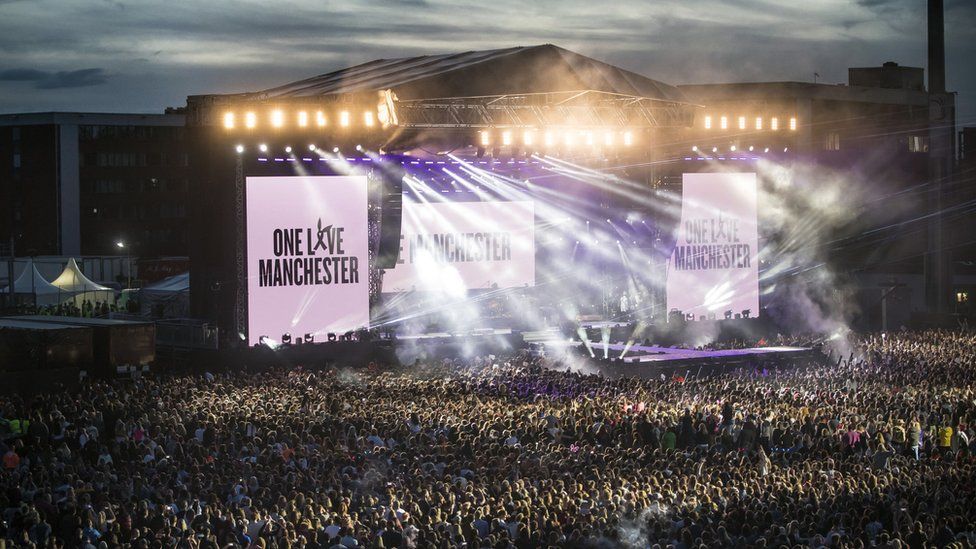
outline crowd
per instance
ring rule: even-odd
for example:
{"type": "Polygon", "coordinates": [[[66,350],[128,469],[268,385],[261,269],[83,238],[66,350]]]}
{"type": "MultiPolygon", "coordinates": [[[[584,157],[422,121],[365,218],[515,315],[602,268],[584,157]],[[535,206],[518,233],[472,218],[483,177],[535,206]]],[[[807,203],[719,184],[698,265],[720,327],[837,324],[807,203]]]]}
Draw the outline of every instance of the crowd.
{"type": "Polygon", "coordinates": [[[976,337],[969,333],[928,331],[852,338],[850,351],[834,352],[824,364],[681,379],[610,379],[568,371],[565,364],[526,355],[386,368],[291,370],[149,377],[133,382],[88,382],[78,390],[5,400],[0,532],[8,545],[22,547],[297,547],[339,549],[363,547],[675,547],[971,547],[976,545],[976,494],[970,442],[976,417],[976,337]]]}

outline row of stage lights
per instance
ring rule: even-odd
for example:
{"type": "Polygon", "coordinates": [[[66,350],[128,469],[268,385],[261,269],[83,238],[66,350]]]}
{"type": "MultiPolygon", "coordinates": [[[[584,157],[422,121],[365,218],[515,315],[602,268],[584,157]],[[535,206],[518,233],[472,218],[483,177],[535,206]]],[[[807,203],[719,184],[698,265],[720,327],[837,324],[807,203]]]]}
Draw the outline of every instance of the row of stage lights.
{"type": "MultiPolygon", "coordinates": [[[[755,146],[751,145],[742,151],[740,151],[736,145],[731,145],[729,148],[729,152],[758,152],[755,146]]],[[[691,152],[698,153],[709,152],[708,148],[702,149],[696,145],[691,147],[691,152]]],[[[718,153],[723,152],[716,146],[712,146],[710,149],[710,153],[718,153]]],[[[766,153],[770,153],[770,147],[764,147],[762,152],[766,153]]],[[[790,148],[784,147],[782,152],[788,152],[790,148]]]]}
{"type": "MultiPolygon", "coordinates": [[[[764,117],[758,116],[751,120],[745,116],[738,116],[736,122],[736,127],[740,130],[746,130],[751,129],[760,130],[764,130],[764,117]]],[[[718,117],[717,125],[718,129],[725,130],[729,129],[732,118],[725,115],[718,117]]],[[[703,122],[704,129],[712,129],[716,126],[713,115],[704,115],[703,122]]],[[[773,131],[780,131],[780,119],[776,117],[769,118],[769,129],[773,131]]],[[[795,131],[797,128],[797,121],[796,117],[790,117],[787,124],[788,130],[795,131]]]]}
{"type": "Polygon", "coordinates": [[[525,147],[542,146],[546,147],[603,146],[615,146],[620,145],[628,147],[635,143],[635,133],[629,130],[620,132],[611,130],[540,130],[528,129],[519,131],[511,130],[503,130],[499,132],[495,132],[484,130],[479,132],[479,146],[483,148],[520,145],[525,147]]]}
{"type": "MultiPolygon", "coordinates": [[[[379,125],[386,126],[389,122],[389,115],[386,109],[381,108],[376,111],[368,110],[358,113],[346,110],[336,112],[333,124],[343,128],[359,125],[366,128],[373,128],[379,125]]],[[[228,111],[223,114],[222,121],[223,127],[228,130],[232,130],[242,127],[246,129],[256,129],[260,124],[258,112],[252,111],[243,112],[240,116],[235,112],[228,111]]],[[[330,119],[326,112],[321,111],[299,111],[294,114],[294,125],[300,128],[324,128],[330,125],[330,119]]],[[[267,112],[267,124],[276,129],[284,128],[289,123],[285,111],[278,109],[267,112]]]]}
{"type": "MultiPolygon", "coordinates": [[[[257,146],[260,153],[267,153],[269,150],[269,145],[262,143],[257,146]]],[[[245,153],[246,147],[242,144],[235,145],[235,151],[239,154],[245,153]]],[[[314,144],[309,144],[307,148],[309,152],[314,152],[319,151],[319,148],[314,144]]],[[[283,150],[287,154],[293,154],[293,147],[289,146],[285,146],[283,150]]],[[[362,145],[356,145],[355,148],[357,152],[364,152],[365,150],[362,145]]],[[[339,153],[341,149],[337,146],[332,149],[332,153],[339,153]]]]}

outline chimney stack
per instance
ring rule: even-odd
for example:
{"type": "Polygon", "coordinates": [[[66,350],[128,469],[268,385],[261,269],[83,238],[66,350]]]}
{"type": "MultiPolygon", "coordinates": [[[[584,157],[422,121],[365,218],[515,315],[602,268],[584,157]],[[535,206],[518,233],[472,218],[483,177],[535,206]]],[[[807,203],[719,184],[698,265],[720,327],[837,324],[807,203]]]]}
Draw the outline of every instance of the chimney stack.
{"type": "Polygon", "coordinates": [[[944,24],[944,0],[928,0],[928,73],[929,93],[942,93],[946,92],[945,81],[945,47],[944,24]]]}

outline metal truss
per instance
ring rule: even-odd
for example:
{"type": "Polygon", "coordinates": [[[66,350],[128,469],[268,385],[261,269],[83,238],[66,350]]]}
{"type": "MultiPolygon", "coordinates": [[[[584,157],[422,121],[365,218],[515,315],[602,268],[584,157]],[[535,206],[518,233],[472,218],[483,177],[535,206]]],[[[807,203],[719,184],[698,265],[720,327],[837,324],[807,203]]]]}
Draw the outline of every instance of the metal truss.
{"type": "Polygon", "coordinates": [[[238,154],[236,158],[234,199],[235,203],[235,231],[236,235],[235,250],[235,263],[237,284],[235,291],[235,312],[234,321],[236,333],[232,336],[236,338],[238,334],[247,334],[247,270],[245,254],[245,227],[244,196],[245,192],[244,185],[245,181],[242,155],[238,154]]]}
{"type": "Polygon", "coordinates": [[[548,93],[409,100],[396,100],[395,105],[398,126],[408,128],[633,128],[687,127],[693,123],[695,105],[599,91],[574,91],[548,93]]]}

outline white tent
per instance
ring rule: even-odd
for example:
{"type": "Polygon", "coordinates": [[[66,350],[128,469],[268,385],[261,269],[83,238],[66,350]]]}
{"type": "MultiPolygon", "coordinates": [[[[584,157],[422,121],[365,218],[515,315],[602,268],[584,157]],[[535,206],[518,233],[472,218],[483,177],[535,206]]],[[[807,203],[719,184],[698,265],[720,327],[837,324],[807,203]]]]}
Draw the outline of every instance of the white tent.
{"type": "Polygon", "coordinates": [[[74,258],[69,258],[64,270],[52,283],[63,292],[74,296],[75,303],[80,306],[86,300],[92,303],[99,302],[113,302],[115,293],[112,289],[98,284],[87,278],[81,271],[74,258]]]}
{"type": "MultiPolygon", "coordinates": [[[[16,294],[32,294],[36,297],[34,303],[39,306],[54,305],[58,303],[63,299],[71,297],[72,293],[67,293],[49,282],[39,273],[33,261],[29,261],[19,276],[14,282],[13,287],[16,294]]],[[[10,287],[5,287],[1,292],[8,292],[10,287]]]]}
{"type": "Polygon", "coordinates": [[[189,273],[183,273],[166,278],[148,286],[143,287],[140,291],[140,301],[141,313],[151,315],[155,317],[184,317],[188,314],[189,304],[189,273]]]}

